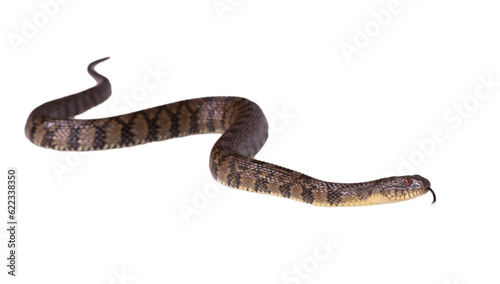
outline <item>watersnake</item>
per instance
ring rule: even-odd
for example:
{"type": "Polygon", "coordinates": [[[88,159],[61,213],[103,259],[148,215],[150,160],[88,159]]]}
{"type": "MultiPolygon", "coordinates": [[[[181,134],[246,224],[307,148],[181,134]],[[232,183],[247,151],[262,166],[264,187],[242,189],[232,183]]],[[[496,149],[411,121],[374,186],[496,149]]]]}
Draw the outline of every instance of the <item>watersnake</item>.
{"type": "Polygon", "coordinates": [[[190,135],[206,133],[223,133],[212,148],[209,159],[209,167],[214,179],[223,184],[230,187],[254,192],[279,196],[319,206],[358,206],[397,202],[417,197],[431,191],[435,203],[436,197],[427,179],[418,175],[389,177],[366,182],[350,183],[326,182],[295,171],[254,158],[267,139],[268,127],[267,121],[260,107],[250,100],[239,97],[205,97],[181,101],[122,115],[98,119],[75,119],[74,117],[103,102],[111,96],[111,86],[108,79],[95,71],[95,65],[109,58],[104,58],[91,63],[88,67],[88,72],[98,82],[95,86],[81,92],[45,103],[34,109],[29,116],[25,128],[26,137],[35,145],[61,151],[89,151],[110,149],[124,147],[190,135]]]}

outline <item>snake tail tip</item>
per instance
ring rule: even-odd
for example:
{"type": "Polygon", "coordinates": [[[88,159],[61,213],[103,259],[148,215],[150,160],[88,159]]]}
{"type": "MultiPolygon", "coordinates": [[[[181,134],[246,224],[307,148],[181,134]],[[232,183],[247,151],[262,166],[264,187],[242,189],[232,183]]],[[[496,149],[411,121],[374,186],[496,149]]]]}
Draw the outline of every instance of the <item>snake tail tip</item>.
{"type": "Polygon", "coordinates": [[[434,205],[436,202],[436,195],[434,191],[429,187],[428,190],[432,193],[433,197],[433,201],[432,201],[431,205],[434,205]]]}

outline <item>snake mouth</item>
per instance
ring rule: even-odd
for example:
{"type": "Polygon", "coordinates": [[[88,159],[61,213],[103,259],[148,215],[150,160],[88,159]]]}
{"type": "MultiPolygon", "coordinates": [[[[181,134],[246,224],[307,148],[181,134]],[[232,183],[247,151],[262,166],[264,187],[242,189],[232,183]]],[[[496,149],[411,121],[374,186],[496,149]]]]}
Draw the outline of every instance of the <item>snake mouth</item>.
{"type": "Polygon", "coordinates": [[[431,192],[433,196],[433,203],[432,201],[431,205],[435,204],[436,200],[436,195],[434,191],[429,187],[426,189],[431,192]]]}

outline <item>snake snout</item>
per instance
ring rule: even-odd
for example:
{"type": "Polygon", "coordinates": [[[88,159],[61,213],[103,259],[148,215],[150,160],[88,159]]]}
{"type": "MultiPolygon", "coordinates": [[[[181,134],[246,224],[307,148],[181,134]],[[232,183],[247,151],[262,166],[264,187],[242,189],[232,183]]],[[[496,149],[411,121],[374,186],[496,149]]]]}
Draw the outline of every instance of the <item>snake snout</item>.
{"type": "Polygon", "coordinates": [[[420,189],[424,189],[423,193],[421,194],[424,194],[430,191],[431,192],[433,196],[433,200],[431,204],[431,205],[435,203],[436,201],[436,195],[434,191],[432,190],[431,185],[429,180],[419,175],[415,175],[408,178],[413,179],[417,182],[420,189]]]}
{"type": "Polygon", "coordinates": [[[426,192],[431,192],[433,196],[433,200],[431,204],[431,205],[436,203],[436,195],[434,191],[432,190],[431,185],[429,180],[421,176],[417,175],[414,176],[414,177],[420,180],[422,184],[423,188],[424,186],[426,190],[426,192]]]}

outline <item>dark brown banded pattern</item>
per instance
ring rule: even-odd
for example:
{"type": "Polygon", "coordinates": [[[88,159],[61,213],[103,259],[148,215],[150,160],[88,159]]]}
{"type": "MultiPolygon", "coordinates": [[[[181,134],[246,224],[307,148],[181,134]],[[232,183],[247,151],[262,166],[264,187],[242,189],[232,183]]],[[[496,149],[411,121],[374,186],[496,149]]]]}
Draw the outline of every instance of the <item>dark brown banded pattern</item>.
{"type": "Polygon", "coordinates": [[[356,206],[395,202],[416,197],[424,194],[430,190],[429,180],[419,176],[391,177],[363,183],[335,183],[322,181],[289,169],[258,160],[253,158],[264,144],[267,138],[268,123],[260,107],[251,101],[244,98],[234,97],[205,97],[177,102],[118,116],[99,119],[75,119],[74,117],[103,102],[111,95],[111,87],[108,79],[94,71],[94,66],[108,58],[104,58],[90,64],[88,68],[90,75],[96,79],[97,85],[85,91],[46,103],[33,110],[26,123],[25,132],[28,139],[38,146],[63,151],[85,151],[100,150],[124,147],[190,135],[206,133],[223,133],[213,147],[210,155],[209,166],[214,178],[221,183],[230,187],[288,198],[311,204],[323,206],[356,206]]]}

